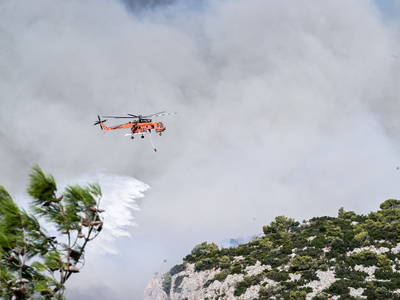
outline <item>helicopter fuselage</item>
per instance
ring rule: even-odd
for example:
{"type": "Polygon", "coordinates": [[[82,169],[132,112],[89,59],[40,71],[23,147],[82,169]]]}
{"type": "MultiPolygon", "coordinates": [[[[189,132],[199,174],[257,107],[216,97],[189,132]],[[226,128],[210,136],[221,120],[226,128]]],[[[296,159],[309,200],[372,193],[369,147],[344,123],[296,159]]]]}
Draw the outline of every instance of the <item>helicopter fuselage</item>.
{"type": "Polygon", "coordinates": [[[165,125],[161,122],[152,122],[149,118],[148,120],[144,120],[129,122],[125,124],[118,125],[116,126],[106,127],[103,122],[99,122],[103,127],[105,131],[105,132],[109,130],[126,129],[130,129],[132,134],[141,134],[147,133],[153,130],[157,133],[160,133],[166,130],[166,129],[165,125]],[[151,122],[146,122],[149,121],[151,122]]]}

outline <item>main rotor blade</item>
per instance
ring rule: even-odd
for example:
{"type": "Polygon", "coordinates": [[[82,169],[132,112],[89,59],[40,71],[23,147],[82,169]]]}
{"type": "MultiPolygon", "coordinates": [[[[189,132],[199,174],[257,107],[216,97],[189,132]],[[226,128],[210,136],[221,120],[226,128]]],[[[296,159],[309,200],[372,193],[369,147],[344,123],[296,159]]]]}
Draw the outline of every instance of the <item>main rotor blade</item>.
{"type": "Polygon", "coordinates": [[[109,118],[130,118],[130,119],[134,117],[125,117],[111,116],[104,116],[102,117],[109,118]]]}
{"type": "Polygon", "coordinates": [[[177,114],[176,112],[174,113],[167,113],[164,111],[161,112],[145,116],[139,116],[131,114],[126,114],[130,117],[114,116],[103,116],[101,117],[110,118],[115,118],[119,119],[126,118],[143,118],[141,119],[152,117],[165,116],[170,115],[177,114]]]}
{"type": "Polygon", "coordinates": [[[176,112],[174,113],[161,113],[152,115],[152,117],[155,117],[164,116],[178,114],[176,112]]]}
{"type": "Polygon", "coordinates": [[[138,118],[140,117],[132,114],[126,114],[134,118],[138,118]]]}
{"type": "Polygon", "coordinates": [[[146,118],[158,115],[159,114],[165,113],[165,111],[161,111],[163,112],[160,112],[153,114],[145,116],[142,116],[142,118],[146,118]]]}

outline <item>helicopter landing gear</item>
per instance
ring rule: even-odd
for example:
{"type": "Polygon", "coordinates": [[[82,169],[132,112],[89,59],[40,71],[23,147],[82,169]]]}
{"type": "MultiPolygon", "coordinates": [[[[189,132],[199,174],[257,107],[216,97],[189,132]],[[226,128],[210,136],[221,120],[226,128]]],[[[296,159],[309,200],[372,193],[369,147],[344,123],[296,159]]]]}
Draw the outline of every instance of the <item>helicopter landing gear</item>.
{"type": "Polygon", "coordinates": [[[131,139],[134,139],[134,136],[132,134],[131,139]]]}
{"type": "Polygon", "coordinates": [[[162,133],[160,131],[159,136],[162,136],[162,133]]]}
{"type": "Polygon", "coordinates": [[[143,140],[144,136],[144,135],[142,135],[141,137],[143,140]]]}

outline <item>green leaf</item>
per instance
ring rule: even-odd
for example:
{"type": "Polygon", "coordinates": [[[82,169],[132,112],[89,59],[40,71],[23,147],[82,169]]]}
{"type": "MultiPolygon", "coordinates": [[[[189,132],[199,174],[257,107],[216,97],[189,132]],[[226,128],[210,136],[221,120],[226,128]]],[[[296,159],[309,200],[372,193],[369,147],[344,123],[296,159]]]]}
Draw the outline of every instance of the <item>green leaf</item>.
{"type": "Polygon", "coordinates": [[[36,261],[32,263],[31,266],[37,270],[41,272],[45,271],[46,270],[46,266],[39,262],[36,261]]]}
{"type": "Polygon", "coordinates": [[[42,170],[37,164],[32,168],[32,172],[29,175],[29,182],[27,190],[28,194],[33,198],[34,198],[33,203],[38,206],[46,204],[46,202],[51,202],[56,200],[56,194],[57,188],[56,183],[53,176],[51,175],[46,176],[42,170]]]}

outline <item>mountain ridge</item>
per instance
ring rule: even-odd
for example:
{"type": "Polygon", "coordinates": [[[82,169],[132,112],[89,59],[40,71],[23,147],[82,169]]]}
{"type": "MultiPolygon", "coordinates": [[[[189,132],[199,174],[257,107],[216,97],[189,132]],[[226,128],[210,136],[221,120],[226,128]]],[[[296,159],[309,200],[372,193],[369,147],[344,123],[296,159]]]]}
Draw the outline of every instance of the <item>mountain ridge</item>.
{"type": "Polygon", "coordinates": [[[367,299],[400,299],[400,204],[400,200],[389,199],[380,204],[380,210],[364,215],[358,215],[354,212],[340,208],[337,217],[315,217],[301,223],[284,216],[278,216],[269,225],[263,226],[264,236],[256,237],[250,242],[234,247],[220,249],[216,244],[204,242],[194,247],[190,254],[185,257],[182,264],[174,266],[169,272],[159,273],[151,280],[144,293],[144,300],[237,300],[242,299],[249,300],[284,299],[290,300],[367,299]]]}

